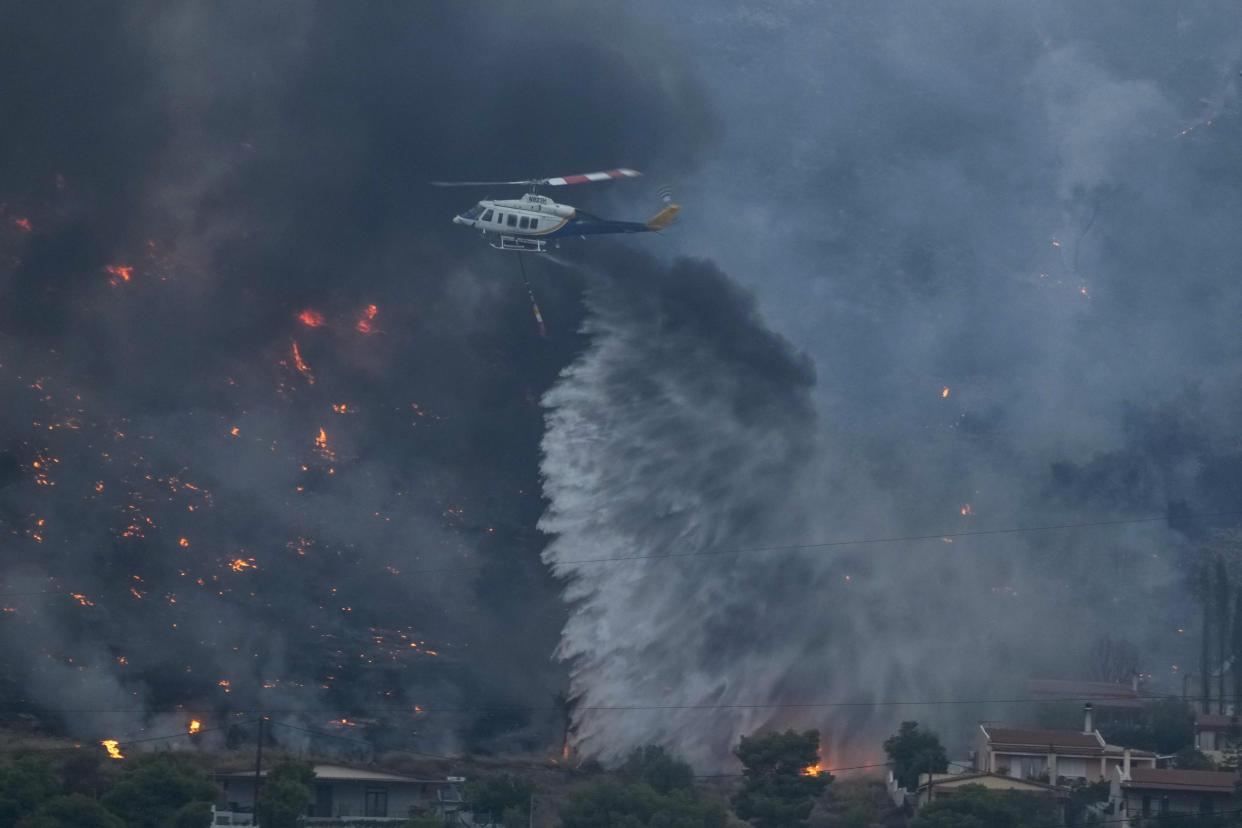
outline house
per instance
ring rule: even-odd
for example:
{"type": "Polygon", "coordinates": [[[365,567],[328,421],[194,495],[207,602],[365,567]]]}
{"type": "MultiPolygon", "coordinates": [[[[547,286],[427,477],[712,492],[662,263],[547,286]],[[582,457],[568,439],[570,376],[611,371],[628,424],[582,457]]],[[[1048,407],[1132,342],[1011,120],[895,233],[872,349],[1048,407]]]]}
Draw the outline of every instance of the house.
{"type": "Polygon", "coordinates": [[[1094,707],[1088,703],[1084,708],[1084,727],[1082,731],[1007,727],[981,723],[975,737],[973,770],[1021,779],[1032,779],[1054,784],[1087,784],[1110,778],[1113,768],[1137,766],[1155,768],[1156,754],[1107,744],[1093,724],[1094,707]]]}
{"type": "Polygon", "coordinates": [[[1134,674],[1128,684],[1094,681],[1055,679],[1030,679],[1026,688],[1034,699],[1053,701],[1060,700],[1091,703],[1096,709],[1096,724],[1133,724],[1141,721],[1144,710],[1152,703],[1160,701],[1162,697],[1148,694],[1140,685],[1138,674],[1134,674]]]}
{"type": "Polygon", "coordinates": [[[1226,759],[1226,752],[1232,752],[1242,748],[1242,721],[1235,715],[1196,713],[1194,720],[1194,746],[1219,764],[1226,759]]]}
{"type": "Polygon", "coordinates": [[[1128,773],[1122,768],[1115,768],[1110,783],[1110,805],[1120,828],[1140,828],[1146,824],[1158,825],[1171,814],[1190,814],[1199,815],[1233,811],[1236,807],[1233,800],[1239,776],[1232,772],[1206,771],[1133,767],[1128,773]]]}
{"type": "MultiPolygon", "coordinates": [[[[306,825],[382,824],[399,822],[418,816],[433,815],[447,821],[456,821],[465,808],[462,790],[465,778],[423,779],[371,769],[336,764],[318,763],[314,765],[315,777],[312,787],[312,799],[305,821],[306,825]]],[[[250,825],[254,806],[254,773],[249,771],[213,774],[228,808],[216,809],[213,825],[250,825]]]]}

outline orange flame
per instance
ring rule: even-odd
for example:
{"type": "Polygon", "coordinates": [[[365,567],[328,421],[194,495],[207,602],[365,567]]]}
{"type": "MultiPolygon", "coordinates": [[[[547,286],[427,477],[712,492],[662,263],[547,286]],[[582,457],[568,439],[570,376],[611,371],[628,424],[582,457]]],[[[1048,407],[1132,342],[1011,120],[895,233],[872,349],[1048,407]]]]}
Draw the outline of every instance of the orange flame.
{"type": "Polygon", "coordinates": [[[229,565],[232,570],[236,572],[241,572],[249,568],[256,568],[253,558],[247,560],[239,557],[232,560],[229,565]]]}
{"type": "Polygon", "coordinates": [[[188,733],[193,734],[198,733],[201,729],[201,723],[198,719],[193,719],[190,723],[188,733]]]}
{"type": "Polygon", "coordinates": [[[28,232],[32,231],[32,226],[28,218],[20,217],[14,217],[11,222],[21,229],[28,232]]]}
{"type": "Polygon", "coordinates": [[[295,340],[292,344],[292,355],[294,359],[295,366],[299,372],[305,376],[310,385],[314,385],[314,377],[309,367],[302,358],[297,342],[295,340]]]}
{"type": "Polygon", "coordinates": [[[817,748],[817,752],[820,757],[816,764],[805,768],[800,771],[800,774],[804,776],[818,776],[826,770],[823,766],[822,752],[822,748],[817,748]]]}
{"type": "Polygon", "coordinates": [[[950,391],[949,387],[945,386],[941,393],[941,398],[948,398],[950,391]]]}
{"type": "Polygon", "coordinates": [[[372,322],[378,313],[378,307],[374,304],[370,304],[365,307],[362,316],[356,324],[356,330],[362,333],[371,333],[373,330],[372,322]]]}
{"type": "Polygon", "coordinates": [[[305,325],[309,327],[319,327],[324,325],[325,320],[323,314],[317,311],[310,309],[302,310],[298,315],[298,319],[305,325]]]}
{"type": "Polygon", "coordinates": [[[118,740],[111,739],[101,741],[101,745],[105,747],[111,759],[123,759],[124,757],[119,748],[119,744],[118,740]]]}
{"type": "Polygon", "coordinates": [[[960,512],[962,516],[968,516],[972,515],[972,510],[969,502],[961,508],[960,512]]]}
{"type": "Polygon", "coordinates": [[[110,284],[114,285],[118,284],[118,279],[123,282],[127,282],[131,281],[133,270],[132,266],[109,265],[105,267],[105,271],[115,278],[109,280],[110,284]]]}

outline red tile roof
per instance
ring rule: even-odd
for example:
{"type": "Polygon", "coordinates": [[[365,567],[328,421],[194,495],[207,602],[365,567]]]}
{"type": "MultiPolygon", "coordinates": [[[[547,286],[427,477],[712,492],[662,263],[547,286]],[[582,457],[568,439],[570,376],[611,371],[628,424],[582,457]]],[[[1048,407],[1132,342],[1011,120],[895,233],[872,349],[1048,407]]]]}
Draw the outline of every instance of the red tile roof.
{"type": "Polygon", "coordinates": [[[1234,726],[1242,730],[1242,718],[1224,714],[1204,714],[1200,713],[1195,715],[1194,723],[1197,730],[1221,730],[1234,726]]]}
{"type": "Polygon", "coordinates": [[[1122,782],[1122,787],[1173,791],[1211,792],[1233,794],[1240,778],[1236,773],[1228,772],[1170,769],[1140,768],[1131,768],[1130,780],[1122,782]]]}
{"type": "Polygon", "coordinates": [[[1028,752],[1047,753],[1051,747],[1054,752],[1082,755],[1100,755],[1103,751],[1103,745],[1094,733],[1086,733],[1070,730],[1058,730],[1001,728],[984,725],[983,729],[993,750],[1003,751],[1007,749],[1028,752]]]}

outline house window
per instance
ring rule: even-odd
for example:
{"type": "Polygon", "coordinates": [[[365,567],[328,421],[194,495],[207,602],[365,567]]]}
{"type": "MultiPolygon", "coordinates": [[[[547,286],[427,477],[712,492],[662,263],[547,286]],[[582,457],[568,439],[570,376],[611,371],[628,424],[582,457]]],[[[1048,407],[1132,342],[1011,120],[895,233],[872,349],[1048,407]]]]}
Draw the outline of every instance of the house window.
{"type": "Polygon", "coordinates": [[[488,222],[492,221],[493,215],[493,210],[488,208],[482,217],[482,220],[488,222]]]}
{"type": "Polygon", "coordinates": [[[316,785],[315,790],[315,800],[311,816],[320,817],[329,817],[333,816],[333,790],[331,785],[327,783],[321,783],[316,785]]]}
{"type": "Polygon", "coordinates": [[[1151,799],[1150,795],[1143,795],[1141,805],[1141,812],[1143,816],[1147,816],[1151,814],[1151,799]]]}
{"type": "Polygon", "coordinates": [[[1012,756],[1009,760],[1011,777],[1019,779],[1032,779],[1046,773],[1046,758],[1042,756],[1012,756]]]}
{"type": "Polygon", "coordinates": [[[1213,731],[1204,731],[1199,734],[1199,749],[1202,751],[1214,751],[1216,748],[1216,733],[1213,731]]]}
{"type": "Polygon", "coordinates": [[[1214,802],[1211,796],[1205,796],[1200,800],[1199,809],[1200,813],[1205,814],[1211,814],[1214,810],[1214,802]]]}
{"type": "Polygon", "coordinates": [[[1086,760],[1082,758],[1069,758],[1063,757],[1058,759],[1057,766],[1057,771],[1059,776],[1074,778],[1084,778],[1087,776],[1086,769],[1086,760]]]}
{"type": "Polygon", "coordinates": [[[508,214],[506,218],[507,218],[507,226],[511,227],[515,227],[517,224],[517,218],[516,214],[508,214]]]}
{"type": "Polygon", "coordinates": [[[520,229],[529,229],[529,218],[523,215],[520,219],[520,229]]]}
{"type": "Polygon", "coordinates": [[[373,817],[386,817],[388,806],[388,792],[386,788],[367,788],[365,791],[364,802],[364,816],[373,817]]]}

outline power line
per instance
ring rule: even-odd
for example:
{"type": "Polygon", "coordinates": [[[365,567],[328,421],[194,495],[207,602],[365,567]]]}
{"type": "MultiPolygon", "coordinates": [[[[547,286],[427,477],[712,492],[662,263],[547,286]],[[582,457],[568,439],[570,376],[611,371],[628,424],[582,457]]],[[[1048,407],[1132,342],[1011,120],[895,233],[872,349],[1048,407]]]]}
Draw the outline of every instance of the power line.
{"type": "MultiPolygon", "coordinates": [[[[573,707],[575,711],[610,712],[675,710],[680,711],[865,708],[884,707],[958,705],[1088,703],[1118,700],[1156,703],[1176,696],[1139,696],[1124,694],[1075,697],[1057,696],[993,698],[878,700],[712,704],[617,705],[586,705],[573,707]]],[[[348,715],[357,715],[361,713],[389,713],[419,716],[435,713],[523,713],[560,712],[562,708],[554,706],[472,706],[413,708],[390,706],[351,706],[338,709],[348,715]]],[[[183,707],[173,708],[52,708],[39,706],[33,699],[0,702],[0,709],[35,705],[46,712],[73,714],[99,713],[218,715],[220,709],[183,707]]],[[[323,715],[331,713],[320,708],[277,708],[266,707],[259,709],[229,708],[226,714],[310,714],[323,715]]],[[[1231,701],[1234,697],[1226,696],[1224,701],[1231,701]]]]}
{"type": "MultiPolygon", "coordinates": [[[[554,566],[596,564],[640,560],[677,559],[771,552],[802,551],[858,546],[929,541],[1080,529],[1111,527],[1168,521],[1167,515],[1125,519],[977,530],[950,531],[926,534],[845,539],[780,545],[755,546],[655,554],[641,554],[552,561],[554,566]]],[[[472,571],[485,568],[486,564],[437,568],[403,569],[405,574],[424,574],[472,571]]],[[[42,595],[73,595],[61,590],[47,590],[32,592],[0,593],[0,598],[42,595]]],[[[1192,514],[1187,518],[1206,519],[1242,515],[1242,509],[1221,512],[1192,514]]]]}

